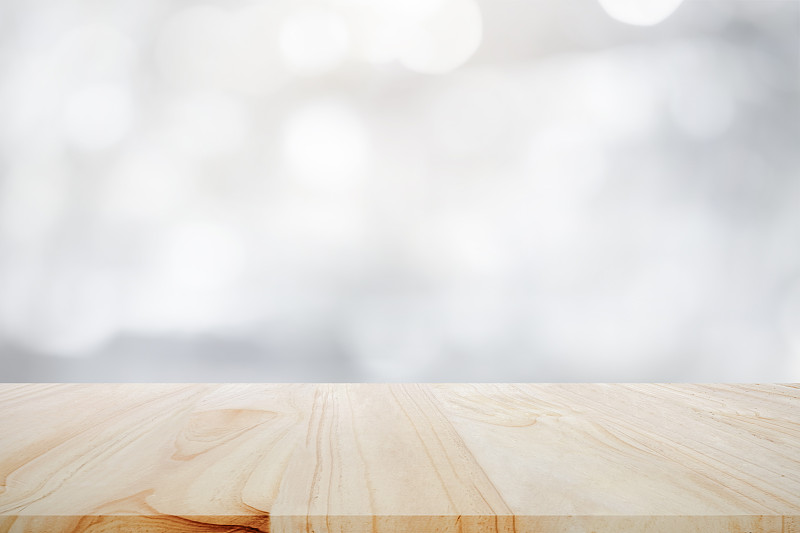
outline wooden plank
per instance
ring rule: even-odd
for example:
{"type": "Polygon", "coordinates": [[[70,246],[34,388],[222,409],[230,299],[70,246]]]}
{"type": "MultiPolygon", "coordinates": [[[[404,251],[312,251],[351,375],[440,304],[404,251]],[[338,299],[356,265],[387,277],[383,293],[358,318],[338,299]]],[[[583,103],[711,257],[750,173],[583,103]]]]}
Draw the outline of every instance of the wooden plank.
{"type": "Polygon", "coordinates": [[[0,384],[0,532],[134,531],[367,532],[565,532],[748,532],[795,533],[800,522],[800,387],[789,385],[545,384],[100,384],[0,384]]]}

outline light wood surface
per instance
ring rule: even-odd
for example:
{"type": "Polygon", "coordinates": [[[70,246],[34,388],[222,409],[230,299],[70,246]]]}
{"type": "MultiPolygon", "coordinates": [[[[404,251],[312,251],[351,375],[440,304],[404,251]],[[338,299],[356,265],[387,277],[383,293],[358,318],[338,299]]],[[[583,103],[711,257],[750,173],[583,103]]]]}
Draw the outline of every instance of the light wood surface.
{"type": "Polygon", "coordinates": [[[401,532],[405,533],[488,532],[800,533],[800,385],[550,384],[0,384],[0,532],[132,531],[305,532],[401,532]]]}

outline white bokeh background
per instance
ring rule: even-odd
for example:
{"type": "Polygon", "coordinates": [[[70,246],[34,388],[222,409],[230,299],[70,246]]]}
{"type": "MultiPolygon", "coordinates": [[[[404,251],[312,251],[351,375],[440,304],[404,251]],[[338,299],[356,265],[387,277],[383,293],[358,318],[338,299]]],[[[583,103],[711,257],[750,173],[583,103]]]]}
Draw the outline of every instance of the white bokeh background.
{"type": "Polygon", "coordinates": [[[793,0],[284,0],[205,2],[148,0],[7,0],[0,2],[0,381],[800,381],[800,2],[793,0]]]}

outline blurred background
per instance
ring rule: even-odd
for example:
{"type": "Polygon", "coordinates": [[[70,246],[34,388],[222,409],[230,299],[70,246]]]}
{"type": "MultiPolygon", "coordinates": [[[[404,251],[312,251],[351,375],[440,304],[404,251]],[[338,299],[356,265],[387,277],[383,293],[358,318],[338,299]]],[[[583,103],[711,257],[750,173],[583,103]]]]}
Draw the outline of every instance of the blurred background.
{"type": "Polygon", "coordinates": [[[0,381],[800,381],[800,2],[793,0],[242,0],[192,2],[171,0],[4,0],[0,2],[0,381]]]}

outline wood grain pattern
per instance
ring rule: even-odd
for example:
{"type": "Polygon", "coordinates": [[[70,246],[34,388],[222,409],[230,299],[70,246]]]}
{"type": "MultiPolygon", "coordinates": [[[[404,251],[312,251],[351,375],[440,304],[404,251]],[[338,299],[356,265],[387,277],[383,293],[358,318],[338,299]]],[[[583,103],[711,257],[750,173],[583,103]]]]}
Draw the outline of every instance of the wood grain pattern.
{"type": "Polygon", "coordinates": [[[800,385],[550,384],[101,384],[0,384],[0,533],[73,531],[353,533],[382,532],[446,533],[498,532],[800,533],[800,385]]]}

